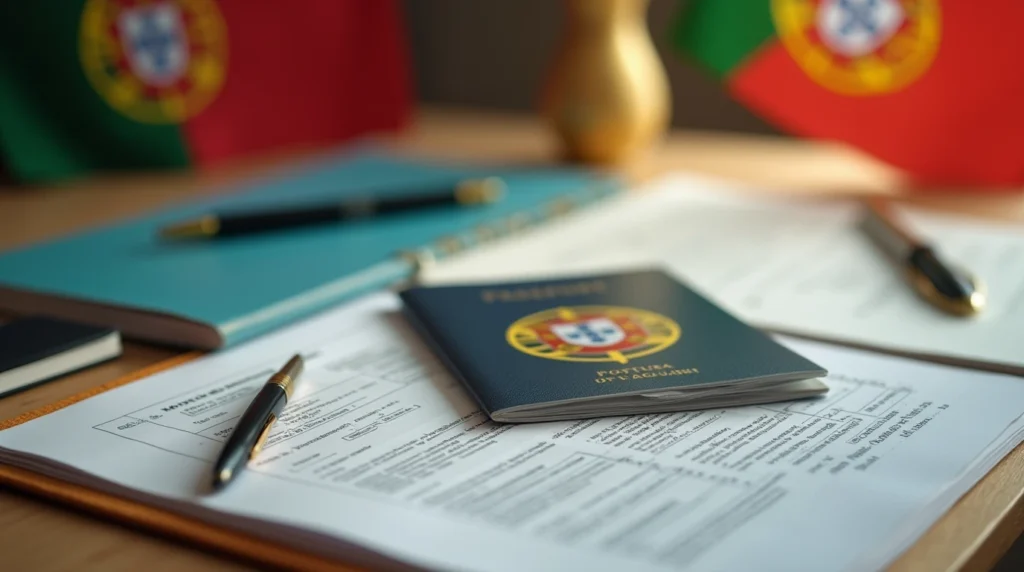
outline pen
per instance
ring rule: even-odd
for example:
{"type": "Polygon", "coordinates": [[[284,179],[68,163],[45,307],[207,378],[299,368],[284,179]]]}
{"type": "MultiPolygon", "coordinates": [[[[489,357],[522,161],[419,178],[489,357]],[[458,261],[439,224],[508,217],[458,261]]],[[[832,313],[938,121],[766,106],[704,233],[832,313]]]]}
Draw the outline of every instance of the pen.
{"type": "Polygon", "coordinates": [[[491,203],[500,200],[504,193],[504,182],[495,176],[481,179],[470,179],[427,192],[405,196],[357,199],[335,202],[286,206],[261,210],[215,213],[160,228],[160,238],[173,240],[190,239],[208,239],[246,235],[289,228],[346,221],[385,214],[419,210],[427,208],[455,205],[475,205],[491,203]]]}
{"type": "Polygon", "coordinates": [[[880,200],[868,200],[865,205],[866,209],[861,224],[861,229],[874,241],[876,245],[905,270],[906,279],[918,295],[937,308],[955,316],[970,316],[983,310],[986,299],[982,281],[963,270],[943,262],[933,248],[913,235],[906,225],[897,216],[888,203],[880,200]]]}
{"type": "Polygon", "coordinates": [[[297,354],[291,358],[283,368],[270,377],[244,412],[230,435],[214,465],[212,486],[214,490],[219,490],[226,486],[249,460],[253,459],[260,453],[272,426],[278,418],[291,396],[304,366],[303,358],[297,354]]]}

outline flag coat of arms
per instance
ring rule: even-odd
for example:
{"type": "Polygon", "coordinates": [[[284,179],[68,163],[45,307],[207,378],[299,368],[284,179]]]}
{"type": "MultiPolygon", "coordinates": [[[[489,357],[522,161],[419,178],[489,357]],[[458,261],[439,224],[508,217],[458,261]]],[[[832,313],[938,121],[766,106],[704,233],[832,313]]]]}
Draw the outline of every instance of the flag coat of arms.
{"type": "Polygon", "coordinates": [[[370,132],[400,128],[406,121],[411,107],[411,90],[405,41],[397,0],[296,0],[292,2],[248,2],[244,0],[63,0],[48,2],[0,2],[0,148],[5,169],[17,179],[28,182],[54,180],[96,170],[212,165],[229,158],[285,147],[304,148],[331,144],[370,132]]]}
{"type": "Polygon", "coordinates": [[[782,128],[803,136],[845,141],[907,172],[918,184],[1008,187],[1024,185],[1024,69],[1017,60],[1024,51],[1024,36],[1019,31],[1024,18],[1024,2],[1017,0],[988,0],[980,3],[963,0],[692,0],[683,11],[673,32],[675,44],[721,78],[736,99],[782,128]]]}
{"type": "Polygon", "coordinates": [[[604,348],[617,345],[626,339],[625,331],[614,321],[606,317],[594,317],[572,322],[551,324],[550,328],[551,332],[564,343],[589,348],[604,348]]]}
{"type": "Polygon", "coordinates": [[[188,69],[189,57],[189,47],[188,36],[180,10],[176,4],[171,2],[164,2],[127,8],[119,13],[115,25],[122,42],[127,61],[131,70],[144,84],[162,87],[171,84],[184,78],[188,69]]]}

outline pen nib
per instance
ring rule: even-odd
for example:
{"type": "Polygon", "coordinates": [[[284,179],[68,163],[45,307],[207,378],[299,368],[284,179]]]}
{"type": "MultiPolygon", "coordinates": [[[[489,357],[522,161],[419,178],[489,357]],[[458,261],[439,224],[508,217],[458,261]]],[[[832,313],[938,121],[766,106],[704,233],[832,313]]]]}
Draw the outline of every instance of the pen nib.
{"type": "Polygon", "coordinates": [[[215,491],[219,490],[225,486],[231,479],[233,475],[233,471],[229,468],[225,468],[215,475],[212,485],[213,490],[215,491]]]}

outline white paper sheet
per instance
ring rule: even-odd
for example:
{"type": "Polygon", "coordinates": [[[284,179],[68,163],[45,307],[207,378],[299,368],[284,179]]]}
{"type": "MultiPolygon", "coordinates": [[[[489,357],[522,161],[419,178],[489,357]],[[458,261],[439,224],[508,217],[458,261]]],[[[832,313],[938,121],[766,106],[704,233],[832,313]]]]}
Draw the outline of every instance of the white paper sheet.
{"type": "Polygon", "coordinates": [[[785,340],[788,345],[832,371],[827,398],[766,406],[529,425],[492,425],[407,328],[394,295],[380,294],[258,340],[111,391],[0,434],[0,460],[97,486],[330,556],[355,558],[355,544],[412,565],[463,570],[823,570],[871,569],[888,563],[1021,438],[1017,421],[1024,406],[1024,384],[1015,378],[919,363],[813,343],[785,340]],[[223,493],[204,495],[215,455],[253,392],[296,350],[308,356],[307,374],[258,460],[223,493]]]}
{"type": "Polygon", "coordinates": [[[615,199],[529,233],[465,253],[428,270],[424,279],[429,283],[482,280],[500,280],[660,266],[693,285],[709,297],[751,323],[790,332],[905,352],[1000,364],[1005,371],[1024,372],[1024,228],[913,211],[904,212],[915,229],[934,243],[943,257],[961,265],[987,282],[989,302],[987,310],[971,321],[945,315],[921,300],[905,283],[900,273],[855,226],[860,207],[852,203],[777,199],[741,194],[744,189],[707,179],[678,175],[658,180],[643,191],[615,199]]]}

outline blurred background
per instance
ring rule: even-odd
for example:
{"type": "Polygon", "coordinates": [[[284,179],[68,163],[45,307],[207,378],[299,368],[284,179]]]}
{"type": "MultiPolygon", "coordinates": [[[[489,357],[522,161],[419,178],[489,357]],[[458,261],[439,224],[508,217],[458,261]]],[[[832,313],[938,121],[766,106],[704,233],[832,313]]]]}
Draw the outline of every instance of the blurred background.
{"type": "Polygon", "coordinates": [[[0,10],[0,144],[5,168],[19,183],[57,181],[96,171],[213,166],[223,160],[283,148],[329,147],[374,132],[401,131],[419,104],[539,113],[557,133],[568,157],[594,163],[618,162],[659,140],[668,119],[675,128],[802,137],[841,142],[900,170],[915,189],[965,188],[1019,191],[1024,180],[1024,166],[1016,150],[1024,143],[1024,120],[1015,96],[1024,89],[1024,75],[1011,73],[1018,42],[1009,23],[1024,12],[1023,5],[1003,0],[993,10],[972,11],[963,4],[916,0],[906,8],[898,1],[808,4],[794,0],[732,4],[707,0],[632,0],[595,2],[538,0],[463,0],[347,2],[305,0],[286,9],[236,0],[65,0],[45,9],[32,2],[4,2],[0,10]],[[977,37],[998,37],[1007,44],[995,52],[977,37]]]}
{"type": "MultiPolygon", "coordinates": [[[[563,23],[563,4],[549,0],[493,0],[485,2],[470,0],[434,0],[427,2],[403,0],[406,17],[417,92],[420,102],[527,111],[536,109],[538,91],[557,46],[563,23]]],[[[777,130],[729,97],[718,79],[670,47],[670,28],[680,13],[688,7],[690,0],[651,0],[647,16],[649,29],[670,79],[674,127],[779,134],[777,130]]]]}

